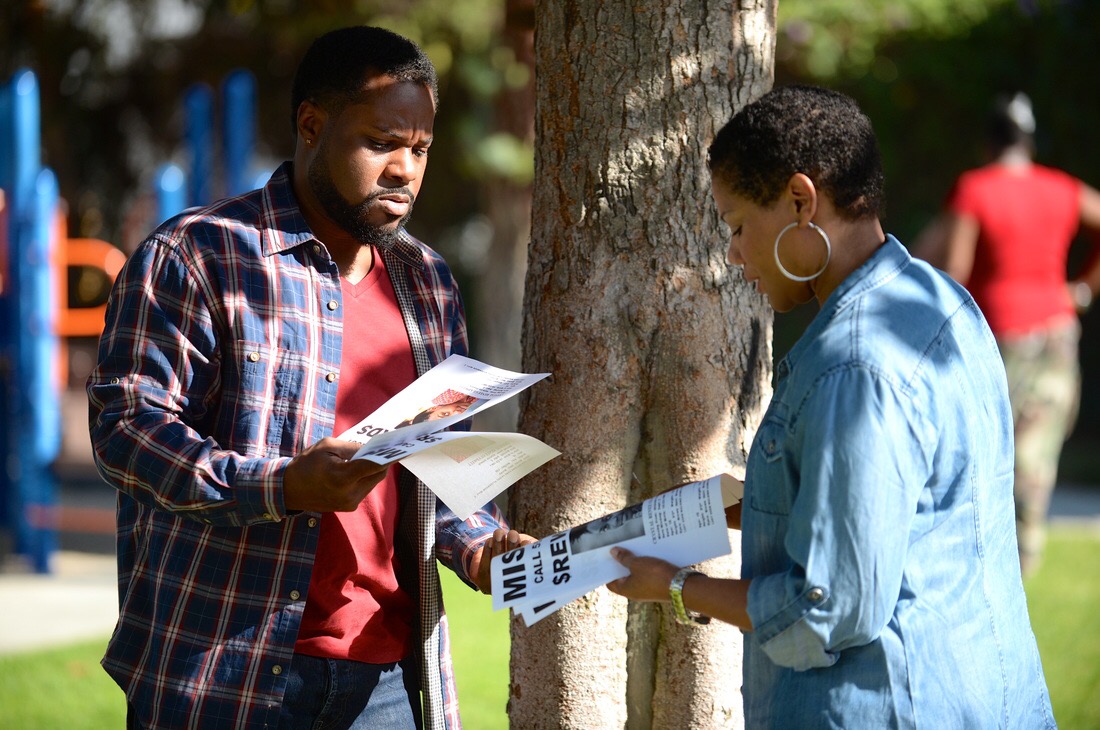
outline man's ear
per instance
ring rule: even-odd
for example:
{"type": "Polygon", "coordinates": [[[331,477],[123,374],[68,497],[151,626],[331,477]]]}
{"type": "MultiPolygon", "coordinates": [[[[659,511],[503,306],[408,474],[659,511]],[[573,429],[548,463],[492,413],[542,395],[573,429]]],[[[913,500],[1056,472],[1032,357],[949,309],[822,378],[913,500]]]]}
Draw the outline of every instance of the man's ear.
{"type": "Polygon", "coordinates": [[[812,180],[805,174],[800,172],[792,175],[788,182],[786,191],[789,197],[793,214],[801,227],[812,220],[817,211],[818,193],[812,180]]]}
{"type": "Polygon", "coordinates": [[[298,137],[304,140],[309,144],[316,142],[320,137],[328,117],[327,112],[315,103],[308,100],[303,100],[298,107],[296,120],[298,137]]]}

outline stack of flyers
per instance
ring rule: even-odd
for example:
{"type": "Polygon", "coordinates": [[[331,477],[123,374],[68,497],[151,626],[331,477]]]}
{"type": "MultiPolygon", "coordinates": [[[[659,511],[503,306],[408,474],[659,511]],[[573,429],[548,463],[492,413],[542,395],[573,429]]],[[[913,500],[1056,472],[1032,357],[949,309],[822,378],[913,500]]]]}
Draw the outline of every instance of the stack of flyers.
{"type": "Polygon", "coordinates": [[[611,549],[619,545],[640,556],[656,557],[683,566],[727,554],[731,551],[724,509],[740,501],[744,485],[730,474],[720,474],[709,479],[672,489],[649,499],[495,557],[491,565],[493,609],[513,608],[529,626],[574,600],[611,581],[628,575],[628,571],[610,555],[611,549]]]}

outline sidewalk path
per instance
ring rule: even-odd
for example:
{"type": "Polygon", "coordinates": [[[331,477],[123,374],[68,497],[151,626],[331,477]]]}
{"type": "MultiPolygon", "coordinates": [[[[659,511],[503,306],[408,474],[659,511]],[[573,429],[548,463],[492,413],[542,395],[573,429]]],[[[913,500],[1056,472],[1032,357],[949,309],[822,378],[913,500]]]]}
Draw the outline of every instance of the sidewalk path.
{"type": "Polygon", "coordinates": [[[106,639],[113,628],[117,614],[116,564],[113,555],[59,551],[53,557],[53,572],[48,575],[16,572],[0,574],[0,603],[3,607],[3,619],[0,623],[0,654],[9,654],[68,644],[82,640],[106,639]]]}

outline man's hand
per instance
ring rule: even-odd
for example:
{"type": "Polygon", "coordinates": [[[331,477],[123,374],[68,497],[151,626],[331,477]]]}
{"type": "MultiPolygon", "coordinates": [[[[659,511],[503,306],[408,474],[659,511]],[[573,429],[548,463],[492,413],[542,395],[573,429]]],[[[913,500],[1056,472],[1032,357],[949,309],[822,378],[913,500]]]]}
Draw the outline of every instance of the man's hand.
{"type": "Polygon", "coordinates": [[[533,537],[514,530],[497,529],[490,540],[485,543],[474,556],[471,568],[475,583],[481,592],[491,594],[491,576],[490,567],[492,558],[517,547],[530,544],[538,541],[533,537]]]}
{"type": "Polygon", "coordinates": [[[386,475],[388,465],[379,465],[365,459],[350,460],[360,447],[358,443],[331,438],[326,438],[304,450],[292,459],[285,470],[283,478],[284,502],[287,511],[342,512],[354,511],[365,497],[386,475]]]}

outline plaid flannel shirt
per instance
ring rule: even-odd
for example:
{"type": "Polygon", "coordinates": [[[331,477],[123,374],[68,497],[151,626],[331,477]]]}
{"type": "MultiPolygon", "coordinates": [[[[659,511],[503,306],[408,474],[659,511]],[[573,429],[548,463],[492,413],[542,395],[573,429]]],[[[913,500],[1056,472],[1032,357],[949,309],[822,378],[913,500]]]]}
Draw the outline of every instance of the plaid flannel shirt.
{"type": "MultiPolygon", "coordinates": [[[[310,581],[321,513],[288,514],[283,504],[282,474],[292,455],[332,433],[341,358],[342,300],[338,269],[300,214],[290,183],[291,164],[285,162],[263,189],[179,215],[156,230],[129,259],[112,292],[97,365],[88,382],[91,436],[98,470],[118,491],[118,549],[120,616],[102,664],[124,690],[144,727],[202,728],[275,727],[310,581]]],[[[463,523],[407,472],[402,469],[400,533],[395,548],[407,573],[398,579],[418,601],[420,666],[427,728],[460,728],[436,558],[469,583],[471,557],[504,519],[491,503],[463,523]]],[[[458,289],[444,261],[430,249],[403,233],[400,243],[383,254],[406,324],[419,374],[451,354],[467,352],[465,321],[458,289]]]]}

